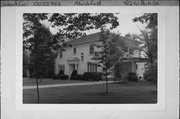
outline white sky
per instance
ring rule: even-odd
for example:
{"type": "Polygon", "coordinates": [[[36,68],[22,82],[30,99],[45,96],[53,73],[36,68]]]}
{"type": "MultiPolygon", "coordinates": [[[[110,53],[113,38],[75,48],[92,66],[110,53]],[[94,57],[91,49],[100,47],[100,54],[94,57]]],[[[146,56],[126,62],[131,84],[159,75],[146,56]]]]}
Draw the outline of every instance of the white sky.
{"type": "MultiPolygon", "coordinates": [[[[142,13],[120,13],[116,15],[118,18],[119,26],[116,28],[110,31],[117,33],[119,33],[123,36],[128,33],[135,34],[140,34],[140,30],[138,29],[144,29],[146,25],[147,24],[143,24],[139,22],[133,22],[132,19],[135,19],[133,18],[141,16],[144,14],[142,13]]],[[[90,34],[95,33],[101,31],[99,30],[95,30],[97,29],[93,30],[87,31],[87,34],[90,34]]],[[[43,21],[44,24],[48,25],[51,24],[46,21],[43,21]]],[[[54,32],[55,34],[56,30],[51,28],[50,30],[51,30],[53,34],[54,32]]]]}

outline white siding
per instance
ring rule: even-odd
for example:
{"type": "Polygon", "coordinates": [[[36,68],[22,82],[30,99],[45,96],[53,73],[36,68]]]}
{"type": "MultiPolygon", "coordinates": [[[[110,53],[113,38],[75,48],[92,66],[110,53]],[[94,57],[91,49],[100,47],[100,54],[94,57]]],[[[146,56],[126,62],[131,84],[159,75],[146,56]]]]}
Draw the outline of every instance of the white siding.
{"type": "Polygon", "coordinates": [[[147,63],[143,62],[140,62],[142,63],[136,63],[137,67],[136,72],[137,75],[138,73],[138,76],[143,76],[143,75],[145,71],[145,64],[147,63]]]}
{"type": "MultiPolygon", "coordinates": [[[[67,50],[63,52],[63,58],[60,59],[59,56],[55,59],[55,74],[58,74],[58,65],[60,64],[64,64],[65,66],[65,74],[70,75],[71,73],[69,68],[70,68],[68,64],[67,59],[70,57],[76,57],[80,59],[79,65],[78,68],[78,74],[84,74],[82,73],[87,72],[87,62],[96,62],[95,60],[91,60],[92,57],[93,59],[93,55],[90,55],[89,50],[89,45],[92,43],[87,43],[89,44],[85,44],[69,47],[64,49],[67,50]],[[85,54],[84,55],[84,61],[81,61],[81,53],[85,54]],[[73,49],[75,46],[76,48],[76,54],[74,54],[73,49]]],[[[99,66],[97,69],[98,72],[101,72],[101,68],[99,66]]],[[[94,49],[97,50],[97,48],[94,49]]]]}
{"type": "MultiPolygon", "coordinates": [[[[83,44],[74,46],[65,48],[66,51],[63,52],[63,58],[60,59],[59,56],[55,59],[55,74],[58,74],[59,70],[58,72],[58,66],[59,64],[63,64],[65,67],[65,71],[64,73],[70,76],[72,72],[71,68],[67,61],[68,58],[72,57],[76,57],[80,59],[78,66],[78,74],[82,74],[88,70],[87,64],[88,62],[92,62],[96,63],[96,61],[91,59],[92,57],[93,59],[93,55],[91,54],[90,56],[90,52],[89,49],[90,51],[89,45],[90,47],[91,43],[85,43],[87,44],[83,44]],[[85,54],[84,55],[84,61],[81,61],[81,53],[85,54]],[[76,54],[74,54],[73,49],[75,46],[76,50],[76,54]]],[[[144,64],[146,63],[136,63],[137,65],[136,73],[140,76],[141,75],[143,75],[144,71],[144,64]]],[[[136,58],[140,57],[139,50],[135,50],[131,56],[132,57],[136,58]]],[[[102,70],[102,68],[101,67],[97,67],[97,72],[101,72],[102,70]]],[[[93,49],[96,51],[101,50],[96,47],[93,49]]]]}

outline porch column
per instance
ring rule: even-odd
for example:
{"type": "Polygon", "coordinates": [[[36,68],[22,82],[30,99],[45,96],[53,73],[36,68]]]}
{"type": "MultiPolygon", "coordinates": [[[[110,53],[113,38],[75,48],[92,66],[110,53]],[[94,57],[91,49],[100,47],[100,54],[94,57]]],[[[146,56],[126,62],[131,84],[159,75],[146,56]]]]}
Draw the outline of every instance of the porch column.
{"type": "Polygon", "coordinates": [[[131,64],[132,62],[132,72],[136,73],[134,72],[136,72],[135,66],[135,62],[132,61],[131,64]]]}
{"type": "Polygon", "coordinates": [[[75,68],[78,72],[78,64],[75,64],[75,68]]]}

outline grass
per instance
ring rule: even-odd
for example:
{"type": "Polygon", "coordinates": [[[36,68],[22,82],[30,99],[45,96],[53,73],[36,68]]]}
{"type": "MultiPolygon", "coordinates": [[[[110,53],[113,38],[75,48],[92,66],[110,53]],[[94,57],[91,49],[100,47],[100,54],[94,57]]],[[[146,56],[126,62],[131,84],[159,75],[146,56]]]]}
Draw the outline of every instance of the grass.
{"type": "MultiPolygon", "coordinates": [[[[70,104],[68,103],[75,104],[83,104],[81,103],[88,104],[93,104],[91,103],[98,104],[107,104],[107,103],[111,104],[115,104],[120,103],[118,104],[131,103],[156,103],[157,101],[157,93],[156,86],[153,85],[146,82],[136,82],[138,83],[132,82],[126,82],[124,83],[115,83],[109,84],[109,92],[107,95],[105,92],[105,84],[94,85],[78,86],[62,87],[50,88],[40,89],[40,103],[49,104],[63,104],[65,103],[70,104]]],[[[37,103],[37,100],[36,89],[32,89],[28,90],[23,90],[23,103],[37,103]]]]}
{"type": "MultiPolygon", "coordinates": [[[[63,80],[57,79],[59,80],[49,79],[41,79],[43,80],[39,80],[39,85],[43,85],[54,84],[59,84],[74,83],[89,82],[89,81],[75,80],[63,80]]],[[[23,81],[23,86],[32,86],[36,85],[36,80],[32,78],[24,78],[23,81]]]]}

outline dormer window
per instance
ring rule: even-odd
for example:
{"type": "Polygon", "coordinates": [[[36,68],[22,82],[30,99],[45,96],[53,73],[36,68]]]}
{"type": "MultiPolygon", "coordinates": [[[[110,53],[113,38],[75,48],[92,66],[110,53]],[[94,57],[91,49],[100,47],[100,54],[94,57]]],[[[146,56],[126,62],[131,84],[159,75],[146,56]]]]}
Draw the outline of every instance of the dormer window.
{"type": "Polygon", "coordinates": [[[77,52],[76,48],[73,48],[73,54],[76,54],[77,52]]]}
{"type": "Polygon", "coordinates": [[[132,55],[133,55],[133,51],[134,52],[132,48],[129,49],[129,54],[132,55]]]}
{"type": "Polygon", "coordinates": [[[92,43],[89,47],[90,54],[94,54],[94,45],[92,43]]]}

